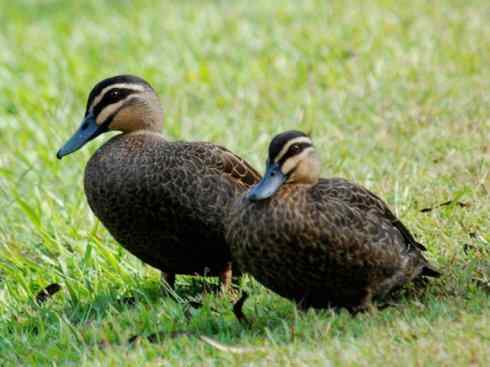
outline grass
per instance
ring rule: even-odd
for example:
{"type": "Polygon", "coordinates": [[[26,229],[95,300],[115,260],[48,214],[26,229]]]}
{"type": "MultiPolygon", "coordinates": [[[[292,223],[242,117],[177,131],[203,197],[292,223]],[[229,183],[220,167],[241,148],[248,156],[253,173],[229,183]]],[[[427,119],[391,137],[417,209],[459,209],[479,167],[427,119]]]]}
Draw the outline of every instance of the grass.
{"type": "Polygon", "coordinates": [[[484,284],[490,277],[490,142],[490,43],[490,4],[486,1],[290,1],[234,2],[216,1],[155,2],[145,1],[0,1],[0,268],[0,365],[241,365],[425,365],[490,366],[490,295],[484,284]],[[367,313],[354,318],[345,312],[336,314],[326,311],[298,313],[293,305],[246,277],[243,286],[252,295],[243,310],[253,320],[251,328],[240,325],[232,313],[230,301],[198,289],[207,285],[190,278],[178,278],[177,294],[202,298],[204,306],[196,310],[159,293],[159,272],[146,266],[119,247],[88,209],[82,188],[83,165],[105,136],[60,163],[54,153],[80,123],[87,94],[97,80],[119,73],[134,73],[148,79],[160,94],[166,110],[165,133],[171,139],[207,140],[225,145],[262,170],[270,137],[290,127],[311,131],[323,157],[323,176],[336,175],[352,179],[379,193],[428,248],[430,257],[444,272],[444,277],[432,283],[425,294],[404,296],[399,307],[367,313]],[[195,337],[202,334],[227,345],[258,348],[245,354],[221,351],[195,337]],[[61,291],[39,306],[34,300],[37,293],[50,283],[61,284],[61,291]],[[424,213],[419,210],[450,200],[466,203],[465,208],[453,203],[424,213]],[[151,336],[156,336],[127,343],[134,335],[151,336]],[[133,297],[135,302],[124,302],[124,297],[133,297]]]}

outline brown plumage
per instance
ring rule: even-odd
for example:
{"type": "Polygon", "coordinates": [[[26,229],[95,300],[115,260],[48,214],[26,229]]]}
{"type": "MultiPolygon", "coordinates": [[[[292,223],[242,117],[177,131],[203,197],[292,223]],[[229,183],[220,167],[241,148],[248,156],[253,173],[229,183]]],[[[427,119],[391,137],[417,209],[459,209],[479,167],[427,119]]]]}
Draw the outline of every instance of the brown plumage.
{"type": "Polygon", "coordinates": [[[58,153],[59,158],[78,149],[94,137],[107,130],[120,130],[124,133],[114,137],[98,149],[88,162],[85,171],[84,187],[90,208],[117,241],[132,253],[145,262],[167,273],[167,280],[173,285],[175,274],[187,274],[220,275],[225,284],[230,282],[230,250],[225,240],[223,219],[227,208],[234,198],[260,179],[260,175],[244,160],[222,147],[204,142],[169,142],[159,133],[163,119],[163,115],[158,98],[149,84],[138,77],[123,75],[107,79],[98,83],[89,95],[85,118],[79,130],[58,153]]]}
{"type": "Polygon", "coordinates": [[[382,298],[393,290],[422,275],[439,276],[438,272],[432,268],[422,254],[424,247],[416,241],[407,229],[380,198],[365,188],[340,178],[319,179],[320,164],[311,140],[301,132],[289,131],[276,136],[271,142],[266,173],[261,182],[236,200],[227,219],[227,239],[231,246],[233,258],[242,270],[251,274],[261,283],[280,295],[295,301],[302,307],[345,307],[352,311],[361,311],[369,305],[373,297],[382,298]]]}

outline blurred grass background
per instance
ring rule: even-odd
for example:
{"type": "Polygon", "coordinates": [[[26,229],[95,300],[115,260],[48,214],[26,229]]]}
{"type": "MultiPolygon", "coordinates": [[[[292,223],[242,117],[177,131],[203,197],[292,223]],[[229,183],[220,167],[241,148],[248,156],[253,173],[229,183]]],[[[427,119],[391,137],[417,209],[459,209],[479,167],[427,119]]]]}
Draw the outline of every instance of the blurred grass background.
{"type": "MultiPolygon", "coordinates": [[[[490,3],[486,1],[390,1],[194,1],[16,1],[0,0],[0,363],[7,365],[190,365],[253,364],[320,365],[490,365],[489,257],[490,123],[490,3]],[[399,307],[355,317],[323,311],[298,314],[292,304],[268,291],[247,277],[243,285],[252,295],[244,310],[253,320],[252,328],[243,328],[233,316],[230,301],[205,292],[201,309],[193,309],[160,294],[157,271],[149,268],[120,248],[90,213],[82,189],[84,163],[106,137],[102,137],[60,163],[54,153],[81,121],[88,92],[98,80],[120,73],[132,73],[146,78],[161,96],[166,113],[163,133],[171,139],[208,140],[228,147],[262,170],[270,136],[290,128],[311,131],[323,158],[323,176],[336,175],[353,179],[381,195],[429,250],[429,256],[446,273],[422,295],[403,298],[399,307]],[[221,352],[191,336],[172,337],[172,331],[206,335],[225,344],[266,348],[243,354],[221,352]],[[54,281],[63,289],[41,307],[34,302],[35,294],[54,281]],[[128,344],[130,337],[163,332],[165,337],[128,344]],[[422,214],[420,210],[450,200],[454,203],[422,214]],[[119,301],[134,296],[135,306],[119,301]]],[[[177,294],[190,294],[197,285],[191,278],[179,278],[177,294]]]]}

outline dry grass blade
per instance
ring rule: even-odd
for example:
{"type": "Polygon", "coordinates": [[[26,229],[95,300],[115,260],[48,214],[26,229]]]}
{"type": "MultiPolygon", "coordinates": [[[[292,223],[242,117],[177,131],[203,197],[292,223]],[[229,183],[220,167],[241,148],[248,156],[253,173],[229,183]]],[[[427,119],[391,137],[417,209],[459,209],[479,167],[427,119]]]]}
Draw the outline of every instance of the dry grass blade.
{"type": "Polygon", "coordinates": [[[137,335],[131,336],[128,340],[128,344],[133,344],[137,343],[144,338],[151,343],[156,343],[166,338],[176,338],[184,336],[191,337],[193,336],[198,338],[202,341],[216,349],[224,352],[236,354],[240,354],[260,352],[265,352],[268,350],[265,348],[261,348],[243,347],[229,346],[221,343],[213,339],[203,335],[198,335],[186,332],[175,332],[169,333],[161,331],[163,332],[154,333],[147,336],[137,335]]]}
{"type": "Polygon", "coordinates": [[[47,300],[55,294],[61,289],[60,285],[56,283],[52,283],[40,291],[36,296],[36,303],[40,305],[47,301],[47,300]]]}
{"type": "Polygon", "coordinates": [[[241,354],[261,352],[267,352],[267,348],[253,347],[244,347],[228,346],[208,337],[202,335],[198,338],[216,349],[226,353],[241,354]]]}

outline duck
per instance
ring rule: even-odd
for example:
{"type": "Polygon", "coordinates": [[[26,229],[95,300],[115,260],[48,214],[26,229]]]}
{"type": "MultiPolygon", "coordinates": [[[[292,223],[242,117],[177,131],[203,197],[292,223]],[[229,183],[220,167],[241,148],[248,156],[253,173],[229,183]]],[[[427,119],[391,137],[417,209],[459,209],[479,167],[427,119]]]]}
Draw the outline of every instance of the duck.
{"type": "Polygon", "coordinates": [[[57,152],[58,160],[73,153],[101,134],[116,131],[120,132],[99,147],[87,162],[84,175],[84,189],[90,209],[117,242],[145,263],[162,271],[162,277],[172,289],[177,274],[209,276],[218,276],[224,289],[230,288],[232,274],[232,262],[230,250],[224,235],[224,219],[227,208],[234,198],[259,181],[261,176],[250,164],[226,148],[207,142],[170,141],[162,135],[163,109],[154,88],[142,78],[132,75],[117,75],[98,82],[89,93],[84,117],[79,128],[57,152]]]}
{"type": "Polygon", "coordinates": [[[292,130],[277,134],[270,143],[265,173],[259,183],[237,197],[230,207],[226,222],[226,238],[231,247],[232,258],[241,270],[250,274],[263,285],[279,295],[295,302],[299,309],[318,308],[346,309],[354,314],[376,306],[374,301],[383,300],[392,292],[417,279],[424,279],[441,275],[422,254],[427,249],[418,242],[382,199],[364,187],[342,178],[320,178],[321,167],[320,160],[311,137],[300,131],[292,130]]]}

